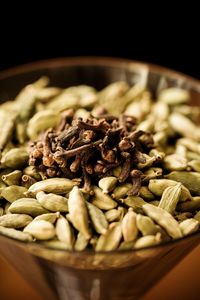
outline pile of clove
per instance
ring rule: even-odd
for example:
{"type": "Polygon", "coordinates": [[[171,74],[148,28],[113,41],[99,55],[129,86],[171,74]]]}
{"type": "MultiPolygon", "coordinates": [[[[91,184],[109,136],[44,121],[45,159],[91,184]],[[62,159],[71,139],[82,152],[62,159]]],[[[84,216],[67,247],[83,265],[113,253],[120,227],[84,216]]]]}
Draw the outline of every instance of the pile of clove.
{"type": "Polygon", "coordinates": [[[97,117],[90,116],[86,119],[74,117],[74,110],[70,109],[63,114],[60,122],[56,128],[46,130],[40,137],[40,139],[32,143],[30,149],[30,153],[29,164],[36,167],[39,172],[43,174],[43,178],[60,177],[65,177],[79,180],[85,192],[92,192],[92,185],[97,183],[100,178],[104,177],[111,176],[113,171],[120,166],[120,172],[118,178],[119,183],[129,182],[133,182],[133,188],[129,191],[129,195],[137,195],[144,177],[145,177],[139,167],[140,164],[145,164],[146,160],[146,156],[154,146],[152,135],[142,130],[136,130],[136,118],[122,114],[118,117],[107,114],[101,114],[97,117]]]}

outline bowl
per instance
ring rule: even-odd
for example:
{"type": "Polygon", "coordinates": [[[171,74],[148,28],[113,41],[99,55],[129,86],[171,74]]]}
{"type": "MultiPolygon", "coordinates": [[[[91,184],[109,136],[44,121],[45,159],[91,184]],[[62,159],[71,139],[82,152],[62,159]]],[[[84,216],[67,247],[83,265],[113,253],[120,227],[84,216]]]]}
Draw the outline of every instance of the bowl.
{"type": "MultiPolygon", "coordinates": [[[[58,299],[65,300],[69,299],[82,300],[88,299],[97,300],[118,300],[139,299],[200,242],[200,232],[186,238],[149,248],[138,250],[102,252],[95,253],[91,251],[76,252],[53,250],[35,243],[23,243],[0,235],[0,252],[45,299],[53,300],[58,299]]],[[[158,87],[163,85],[183,87],[191,92],[191,105],[200,105],[200,82],[185,75],[157,66],[121,59],[81,57],[83,58],[66,58],[46,61],[30,64],[5,71],[0,74],[0,99],[9,100],[15,97],[18,91],[26,85],[36,80],[43,75],[47,75],[50,79],[52,85],[64,87],[81,84],[91,85],[100,89],[112,82],[123,80],[132,85],[141,77],[145,79],[150,90],[155,94],[158,87]]]]}

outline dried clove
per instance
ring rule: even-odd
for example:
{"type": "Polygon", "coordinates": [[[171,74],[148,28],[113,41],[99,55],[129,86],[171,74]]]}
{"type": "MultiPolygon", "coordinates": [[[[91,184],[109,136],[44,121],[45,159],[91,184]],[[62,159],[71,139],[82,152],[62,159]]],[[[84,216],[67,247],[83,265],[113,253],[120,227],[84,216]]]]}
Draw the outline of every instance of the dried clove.
{"type": "Polygon", "coordinates": [[[127,194],[130,196],[136,196],[138,194],[141,187],[142,180],[143,176],[143,173],[139,170],[135,169],[133,170],[132,170],[130,174],[131,176],[133,186],[132,186],[131,190],[129,190],[127,194]]]}
{"type": "Polygon", "coordinates": [[[122,115],[118,117],[110,115],[100,115],[96,118],[91,116],[86,119],[77,118],[72,110],[68,110],[55,129],[49,129],[42,135],[40,139],[31,145],[30,150],[29,163],[37,168],[45,176],[50,178],[55,176],[66,177],[71,179],[76,178],[82,178],[82,188],[89,193],[93,186],[100,178],[112,175],[112,170],[119,166],[122,168],[118,178],[119,183],[127,182],[133,182],[133,188],[130,192],[131,196],[137,194],[141,184],[141,171],[131,173],[131,169],[139,163],[145,163],[147,155],[153,144],[145,140],[151,140],[151,135],[147,134],[141,130],[136,130],[136,119],[130,116],[122,115]]]}

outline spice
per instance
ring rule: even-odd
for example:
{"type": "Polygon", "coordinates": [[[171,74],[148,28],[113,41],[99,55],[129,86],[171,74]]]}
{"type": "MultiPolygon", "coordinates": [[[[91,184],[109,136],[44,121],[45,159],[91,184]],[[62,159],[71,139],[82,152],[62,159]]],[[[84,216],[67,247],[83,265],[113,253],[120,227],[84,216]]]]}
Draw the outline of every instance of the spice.
{"type": "Polygon", "coordinates": [[[27,233],[28,233],[35,238],[39,240],[47,240],[52,239],[55,235],[55,229],[53,225],[49,222],[44,220],[35,220],[30,223],[24,228],[24,232],[27,233]]]}
{"type": "Polygon", "coordinates": [[[74,245],[75,239],[74,235],[73,230],[67,219],[62,216],[60,216],[57,221],[56,224],[56,234],[58,238],[58,240],[65,243],[68,250],[72,250],[74,245]]]}
{"type": "MultiPolygon", "coordinates": [[[[70,119],[61,119],[62,127],[62,131],[60,125],[53,130],[47,130],[42,136],[40,141],[34,142],[31,146],[29,163],[35,166],[36,170],[40,170],[46,177],[53,177],[57,176],[64,177],[69,174],[71,178],[81,178],[81,184],[87,192],[90,192],[92,183],[94,183],[100,178],[110,174],[117,166],[121,166],[121,170],[118,181],[122,183],[126,181],[133,182],[135,187],[130,192],[130,194],[137,194],[141,185],[142,171],[132,169],[139,162],[141,157],[152,148],[151,144],[144,144],[145,137],[147,133],[135,130],[136,128],[135,119],[124,115],[113,118],[104,117],[95,118],[91,116],[84,122],[81,118],[77,119],[72,114],[70,119]],[[50,169],[55,172],[53,174],[49,173],[50,169]],[[123,124],[120,122],[123,117],[123,124]]],[[[113,179],[108,189],[113,189],[116,184],[116,180],[113,179]]]]}
{"type": "Polygon", "coordinates": [[[156,101],[152,99],[151,92],[146,87],[144,78],[131,87],[125,82],[115,82],[98,92],[92,87],[82,85],[63,89],[55,87],[47,87],[48,79],[44,77],[24,88],[14,100],[0,105],[0,234],[26,242],[38,242],[44,246],[59,250],[81,251],[88,249],[95,251],[129,250],[149,247],[186,236],[199,230],[200,214],[200,145],[200,128],[197,123],[200,109],[186,105],[190,98],[190,93],[180,88],[165,86],[165,89],[159,89],[156,101]]]}
{"type": "Polygon", "coordinates": [[[137,216],[135,212],[130,208],[128,212],[124,217],[122,221],[122,232],[124,239],[124,241],[129,242],[133,241],[137,238],[138,230],[138,229],[136,225],[136,216],[137,216]]]}

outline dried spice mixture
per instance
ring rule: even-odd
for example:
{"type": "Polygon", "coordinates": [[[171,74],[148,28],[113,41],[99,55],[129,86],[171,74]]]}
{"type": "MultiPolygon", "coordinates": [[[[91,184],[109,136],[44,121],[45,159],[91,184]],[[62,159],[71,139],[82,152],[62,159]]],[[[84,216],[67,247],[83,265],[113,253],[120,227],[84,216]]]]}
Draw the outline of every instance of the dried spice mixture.
{"type": "Polygon", "coordinates": [[[186,236],[199,230],[200,212],[200,129],[198,123],[200,108],[189,106],[190,95],[188,91],[174,87],[162,89],[154,97],[143,84],[138,83],[131,87],[126,82],[115,82],[98,92],[92,87],[83,85],[66,88],[48,87],[48,79],[44,77],[25,87],[18,95],[14,101],[8,101],[0,105],[0,148],[1,152],[0,175],[0,234],[23,241],[37,242],[55,249],[77,250],[92,249],[96,251],[105,251],[143,248],[186,236]]]}

